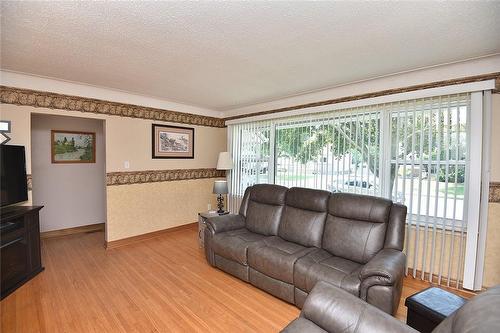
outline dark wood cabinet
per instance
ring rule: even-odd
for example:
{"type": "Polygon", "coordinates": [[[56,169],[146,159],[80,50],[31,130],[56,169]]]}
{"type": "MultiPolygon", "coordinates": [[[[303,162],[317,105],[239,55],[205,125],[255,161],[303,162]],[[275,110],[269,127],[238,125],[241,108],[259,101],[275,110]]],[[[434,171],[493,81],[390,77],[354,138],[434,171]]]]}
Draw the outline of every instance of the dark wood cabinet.
{"type": "Polygon", "coordinates": [[[6,208],[1,211],[0,231],[1,285],[1,300],[43,270],[41,259],[40,240],[39,211],[44,206],[17,206],[6,208]]]}

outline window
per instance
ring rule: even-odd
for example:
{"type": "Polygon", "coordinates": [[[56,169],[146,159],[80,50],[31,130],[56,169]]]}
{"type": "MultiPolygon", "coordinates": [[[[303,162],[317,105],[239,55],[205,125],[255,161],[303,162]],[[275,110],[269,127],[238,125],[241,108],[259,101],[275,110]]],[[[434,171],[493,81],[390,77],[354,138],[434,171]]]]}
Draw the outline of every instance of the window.
{"type": "Polygon", "coordinates": [[[410,223],[437,224],[446,227],[463,228],[467,166],[468,112],[470,105],[470,94],[453,95],[391,103],[285,119],[281,119],[230,126],[233,159],[236,163],[231,179],[233,196],[242,196],[246,187],[259,183],[273,183],[289,187],[296,186],[328,190],[334,192],[348,192],[387,197],[408,206],[410,223]]]}
{"type": "MultiPolygon", "coordinates": [[[[327,190],[334,192],[347,192],[385,197],[408,206],[405,249],[414,277],[417,271],[430,273],[430,279],[435,271],[455,279],[457,284],[463,275],[467,230],[467,220],[471,220],[468,197],[471,174],[469,157],[471,136],[470,116],[471,112],[471,93],[457,94],[395,102],[292,117],[229,125],[229,142],[235,166],[231,173],[230,210],[237,211],[241,199],[246,188],[256,183],[272,183],[291,187],[296,186],[327,190]]],[[[477,180],[480,176],[480,172],[471,176],[477,180]]]]}
{"type": "Polygon", "coordinates": [[[466,173],[467,147],[467,111],[470,106],[470,98],[466,96],[447,96],[433,99],[418,101],[410,101],[396,105],[390,112],[391,142],[391,152],[389,165],[392,188],[391,197],[405,203],[409,207],[410,218],[417,220],[421,223],[437,223],[436,219],[441,219],[445,226],[449,226],[454,222],[459,222],[461,227],[464,219],[464,201],[466,173]]]}
{"type": "Polygon", "coordinates": [[[232,182],[233,186],[231,193],[242,196],[246,188],[255,184],[266,183],[274,183],[270,176],[269,168],[272,163],[272,159],[270,155],[271,151],[271,130],[270,123],[265,123],[246,124],[232,129],[235,134],[233,137],[233,157],[237,154],[238,158],[233,160],[235,163],[232,182]]]}

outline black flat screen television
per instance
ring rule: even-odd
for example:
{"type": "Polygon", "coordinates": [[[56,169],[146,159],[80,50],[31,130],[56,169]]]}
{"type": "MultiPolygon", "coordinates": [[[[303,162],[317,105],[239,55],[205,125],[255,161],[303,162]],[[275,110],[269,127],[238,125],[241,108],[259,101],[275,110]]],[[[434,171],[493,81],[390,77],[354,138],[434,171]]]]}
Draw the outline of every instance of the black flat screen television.
{"type": "Polygon", "coordinates": [[[25,146],[5,145],[0,145],[0,164],[1,172],[0,185],[1,189],[0,200],[0,206],[5,206],[29,200],[28,199],[25,154],[25,146]]]}

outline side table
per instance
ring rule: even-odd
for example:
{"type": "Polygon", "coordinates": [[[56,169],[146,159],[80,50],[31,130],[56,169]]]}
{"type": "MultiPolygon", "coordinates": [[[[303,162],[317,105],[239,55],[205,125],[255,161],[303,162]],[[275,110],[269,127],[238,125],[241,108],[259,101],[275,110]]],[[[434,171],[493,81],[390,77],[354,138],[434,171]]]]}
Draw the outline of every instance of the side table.
{"type": "Polygon", "coordinates": [[[215,217],[216,216],[229,214],[229,212],[225,212],[220,214],[216,212],[200,212],[202,213],[198,213],[198,237],[199,247],[202,248],[204,247],[204,231],[206,227],[206,220],[211,217],[215,217]]]}

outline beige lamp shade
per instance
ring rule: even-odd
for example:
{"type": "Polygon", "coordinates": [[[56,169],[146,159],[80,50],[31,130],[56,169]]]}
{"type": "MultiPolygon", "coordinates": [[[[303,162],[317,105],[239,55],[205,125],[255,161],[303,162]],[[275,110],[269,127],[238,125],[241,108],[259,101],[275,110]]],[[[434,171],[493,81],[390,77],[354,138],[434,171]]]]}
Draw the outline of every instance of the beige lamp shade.
{"type": "Polygon", "coordinates": [[[216,169],[219,170],[231,170],[233,167],[233,162],[229,153],[230,152],[220,152],[219,155],[216,169]]]}

